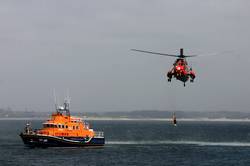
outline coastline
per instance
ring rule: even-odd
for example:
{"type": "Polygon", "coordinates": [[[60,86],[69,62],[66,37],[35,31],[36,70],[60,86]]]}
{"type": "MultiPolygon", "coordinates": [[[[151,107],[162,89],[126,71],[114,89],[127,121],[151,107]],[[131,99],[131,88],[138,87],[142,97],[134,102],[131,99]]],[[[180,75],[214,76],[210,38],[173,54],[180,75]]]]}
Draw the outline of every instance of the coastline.
{"type": "MultiPolygon", "coordinates": [[[[118,118],[108,117],[83,117],[81,118],[85,121],[169,121],[169,122],[173,120],[169,118],[122,118],[116,117],[118,118]]],[[[176,120],[178,121],[189,122],[250,122],[250,119],[246,118],[242,119],[237,119],[219,118],[212,118],[214,119],[206,118],[180,118],[176,120]]],[[[19,118],[11,117],[7,117],[3,118],[0,118],[0,121],[9,120],[9,121],[13,120],[46,120],[49,118],[47,117],[17,117],[19,118]]]]}

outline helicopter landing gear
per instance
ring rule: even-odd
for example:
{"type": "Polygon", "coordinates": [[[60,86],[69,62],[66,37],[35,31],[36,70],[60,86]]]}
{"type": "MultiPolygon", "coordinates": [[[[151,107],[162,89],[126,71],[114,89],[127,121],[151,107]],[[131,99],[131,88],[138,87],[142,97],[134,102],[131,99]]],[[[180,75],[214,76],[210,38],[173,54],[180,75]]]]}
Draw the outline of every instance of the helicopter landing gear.
{"type": "Polygon", "coordinates": [[[170,72],[167,73],[168,82],[171,82],[172,77],[172,73],[170,72]]]}

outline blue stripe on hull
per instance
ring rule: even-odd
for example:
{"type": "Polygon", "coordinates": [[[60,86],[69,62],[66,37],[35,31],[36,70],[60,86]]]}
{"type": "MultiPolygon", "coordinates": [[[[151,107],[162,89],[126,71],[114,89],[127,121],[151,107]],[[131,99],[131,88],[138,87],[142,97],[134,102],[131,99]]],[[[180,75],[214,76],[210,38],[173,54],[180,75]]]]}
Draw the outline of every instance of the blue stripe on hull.
{"type": "Polygon", "coordinates": [[[25,145],[32,147],[75,147],[94,146],[103,146],[105,143],[105,139],[104,137],[100,138],[93,138],[88,142],[87,140],[86,142],[84,138],[78,138],[76,141],[76,138],[66,137],[54,137],[38,135],[28,135],[20,134],[20,136],[22,139],[25,145]]]}

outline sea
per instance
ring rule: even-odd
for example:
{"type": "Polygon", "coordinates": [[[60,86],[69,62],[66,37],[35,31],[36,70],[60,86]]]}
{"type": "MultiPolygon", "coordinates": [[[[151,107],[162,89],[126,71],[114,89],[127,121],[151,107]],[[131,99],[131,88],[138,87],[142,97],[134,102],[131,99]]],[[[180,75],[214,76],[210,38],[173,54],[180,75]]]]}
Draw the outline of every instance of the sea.
{"type": "MultiPolygon", "coordinates": [[[[11,120],[0,120],[0,165],[3,166],[68,166],[115,166],[113,165],[123,166],[180,166],[246,166],[250,165],[250,122],[246,121],[241,122],[229,121],[221,121],[217,122],[211,121],[178,121],[178,125],[175,127],[168,121],[146,120],[99,120],[89,121],[91,127],[97,130],[105,132],[106,143],[104,147],[96,148],[31,148],[25,147],[19,135],[28,120],[11,120]]],[[[29,120],[34,128],[40,128],[43,120],[29,120]]]]}

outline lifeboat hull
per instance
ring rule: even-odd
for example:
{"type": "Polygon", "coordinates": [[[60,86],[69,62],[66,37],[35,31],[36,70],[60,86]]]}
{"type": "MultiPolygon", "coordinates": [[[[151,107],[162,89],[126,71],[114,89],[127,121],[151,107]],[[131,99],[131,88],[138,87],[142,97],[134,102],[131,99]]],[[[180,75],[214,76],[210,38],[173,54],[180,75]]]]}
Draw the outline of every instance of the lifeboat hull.
{"type": "Polygon", "coordinates": [[[21,133],[20,136],[22,139],[24,144],[29,147],[78,147],[97,146],[103,146],[105,143],[105,138],[103,137],[84,138],[80,137],[59,137],[46,135],[34,134],[29,134],[21,133]]]}

